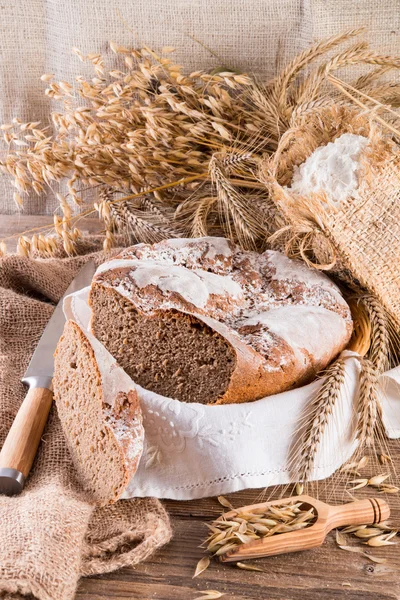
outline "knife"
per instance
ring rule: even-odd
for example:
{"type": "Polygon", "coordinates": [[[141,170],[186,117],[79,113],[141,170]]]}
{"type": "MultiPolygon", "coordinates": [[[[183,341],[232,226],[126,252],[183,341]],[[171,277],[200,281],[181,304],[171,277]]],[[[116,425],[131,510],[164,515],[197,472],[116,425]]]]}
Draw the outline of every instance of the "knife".
{"type": "Polygon", "coordinates": [[[95,265],[93,261],[89,261],[78,273],[57,305],[43,333],[22,380],[30,388],[14,420],[0,453],[0,494],[13,495],[18,494],[22,491],[36,454],[53,400],[52,381],[54,370],[54,351],[61,335],[66,321],[63,311],[63,301],[66,296],[90,284],[95,271],[95,265]]]}

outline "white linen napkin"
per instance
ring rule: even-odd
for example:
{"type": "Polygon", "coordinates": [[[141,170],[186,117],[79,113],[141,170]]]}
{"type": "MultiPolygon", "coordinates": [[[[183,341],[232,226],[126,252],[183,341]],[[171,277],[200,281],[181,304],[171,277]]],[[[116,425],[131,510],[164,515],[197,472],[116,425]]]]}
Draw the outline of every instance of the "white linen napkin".
{"type": "MultiPolygon", "coordinates": [[[[137,471],[122,498],[152,496],[180,500],[185,500],[225,494],[247,488],[259,488],[292,482],[290,460],[294,444],[300,439],[302,423],[315,393],[322,383],[322,379],[300,388],[264,398],[250,403],[209,406],[196,403],[183,403],[177,400],[164,397],[136,385],[143,412],[145,432],[145,449],[137,471]]],[[[359,375],[359,361],[354,353],[346,351],[341,354],[347,358],[346,362],[344,391],[334,407],[317,452],[312,478],[318,480],[328,477],[350,458],[356,448],[355,435],[356,400],[359,375]]],[[[400,438],[400,366],[385,373],[381,378],[381,394],[384,424],[389,438],[400,438]]],[[[88,330],[91,313],[87,300],[89,287],[67,297],[64,303],[66,317],[75,320],[84,330],[88,330]]]]}

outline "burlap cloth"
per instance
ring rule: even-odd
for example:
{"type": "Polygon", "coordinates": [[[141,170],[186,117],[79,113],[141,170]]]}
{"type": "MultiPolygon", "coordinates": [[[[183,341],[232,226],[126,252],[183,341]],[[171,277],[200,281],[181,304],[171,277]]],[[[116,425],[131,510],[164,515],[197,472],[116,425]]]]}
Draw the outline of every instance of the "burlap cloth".
{"type": "Polygon", "coordinates": [[[328,274],[333,274],[351,285],[361,286],[375,296],[391,318],[396,329],[400,326],[400,169],[399,146],[387,140],[386,131],[373,123],[370,116],[356,109],[334,105],[309,112],[305,123],[301,118],[282,136],[275,154],[265,159],[261,171],[261,175],[270,191],[270,195],[280,215],[285,217],[284,235],[278,238],[286,252],[321,265],[328,274]],[[368,149],[363,156],[361,166],[365,173],[355,194],[335,207],[327,205],[322,193],[303,195],[293,193],[286,186],[291,184],[295,168],[302,164],[318,147],[338,138],[346,132],[369,137],[368,149]]]}
{"type": "MultiPolygon", "coordinates": [[[[171,534],[168,516],[158,500],[150,498],[121,501],[113,506],[97,509],[88,501],[81,489],[65,444],[57,414],[53,408],[42,439],[38,455],[24,491],[20,496],[11,498],[0,496],[0,598],[14,599],[21,598],[44,600],[67,600],[73,598],[80,577],[108,572],[143,561],[158,548],[169,541],[171,534]]],[[[26,391],[20,379],[54,307],[73,278],[90,255],[98,264],[104,260],[103,253],[97,253],[65,259],[32,260],[14,255],[3,258],[0,262],[0,447],[4,440],[26,391]]]]}
{"type": "MultiPolygon", "coordinates": [[[[367,27],[366,37],[373,48],[382,53],[397,55],[400,50],[400,13],[398,0],[233,0],[133,0],[62,0],[20,0],[2,3],[1,22],[4,34],[0,36],[0,77],[1,85],[0,108],[0,123],[7,123],[17,115],[25,122],[41,120],[43,126],[48,125],[51,110],[60,111],[60,103],[43,94],[47,85],[39,79],[43,73],[55,73],[55,80],[74,82],[77,74],[94,77],[90,63],[82,63],[70,48],[77,47],[84,53],[102,52],[106,59],[107,70],[112,67],[114,56],[107,45],[110,40],[122,46],[147,46],[156,50],[168,45],[177,49],[172,58],[178,64],[184,65],[187,72],[223,66],[257,74],[261,82],[275,76],[289,61],[315,41],[361,25],[367,27]]],[[[51,188],[43,195],[32,194],[24,198],[25,214],[52,214],[59,202],[51,188]]],[[[1,177],[0,182],[0,214],[17,212],[12,199],[14,190],[9,177],[1,177]]],[[[366,68],[351,66],[340,70],[340,77],[356,79],[366,68]]],[[[390,77],[395,77],[395,71],[390,71],[390,77]]]]}

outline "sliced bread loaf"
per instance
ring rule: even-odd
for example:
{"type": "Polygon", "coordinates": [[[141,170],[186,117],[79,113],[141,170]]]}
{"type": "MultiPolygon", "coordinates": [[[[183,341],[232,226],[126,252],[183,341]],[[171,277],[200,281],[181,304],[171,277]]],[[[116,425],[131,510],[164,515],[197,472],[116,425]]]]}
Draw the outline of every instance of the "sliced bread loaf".
{"type": "Polygon", "coordinates": [[[89,298],[92,311],[91,330],[113,355],[136,383],[160,394],[187,402],[222,403],[251,401],[308,382],[346,346],[352,331],[352,322],[349,308],[336,285],[323,274],[277,252],[268,251],[261,254],[242,250],[225,238],[208,238],[167,240],[154,245],[139,244],[126,250],[118,257],[100,266],[94,278],[89,298]]]}
{"type": "Polygon", "coordinates": [[[137,468],[142,453],[144,434],[141,411],[138,398],[132,381],[100,343],[89,334],[83,332],[75,322],[68,321],[55,353],[54,394],[58,412],[66,439],[80,479],[84,487],[98,505],[103,505],[115,502],[120,497],[137,468]]]}

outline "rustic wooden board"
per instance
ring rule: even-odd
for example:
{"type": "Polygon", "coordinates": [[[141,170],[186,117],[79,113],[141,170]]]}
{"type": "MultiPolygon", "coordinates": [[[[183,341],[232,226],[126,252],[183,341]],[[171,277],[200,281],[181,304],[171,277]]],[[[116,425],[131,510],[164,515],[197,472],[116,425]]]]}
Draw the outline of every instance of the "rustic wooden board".
{"type": "MultiPolygon", "coordinates": [[[[215,499],[186,502],[165,502],[172,519],[174,536],[171,543],[146,562],[131,569],[127,568],[101,577],[93,577],[81,581],[77,596],[79,600],[118,600],[126,598],[141,600],[189,600],[197,597],[200,590],[211,589],[226,593],[225,600],[381,600],[398,599],[400,587],[400,553],[393,547],[374,550],[373,555],[389,558],[386,564],[375,564],[364,557],[341,550],[337,547],[334,534],[330,534],[322,547],[315,550],[251,561],[264,569],[263,573],[243,571],[233,566],[213,562],[207,571],[196,579],[192,579],[195,567],[203,552],[199,545],[207,532],[204,522],[221,512],[221,507],[215,499]]],[[[260,493],[255,489],[228,496],[235,506],[239,506],[254,501],[260,493]]]]}
{"type": "MultiPolygon", "coordinates": [[[[266,571],[262,573],[244,571],[232,566],[213,562],[208,570],[197,578],[192,579],[196,564],[203,554],[200,544],[206,533],[204,522],[220,514],[222,508],[214,498],[187,502],[166,501],[165,505],[171,516],[174,533],[172,542],[143,564],[99,577],[86,578],[80,582],[76,600],[194,600],[199,594],[200,590],[213,589],[224,593],[223,600],[398,600],[400,596],[400,554],[396,547],[380,548],[369,552],[380,557],[387,557],[386,564],[375,564],[366,558],[354,553],[346,552],[337,547],[333,533],[329,535],[323,546],[315,550],[254,561],[266,571]]],[[[0,238],[51,222],[51,218],[42,216],[0,216],[0,238]]],[[[259,490],[248,490],[228,496],[235,506],[251,503],[259,499],[259,490]]],[[[98,220],[85,218],[79,227],[90,232],[98,231],[98,220]]],[[[399,505],[398,498],[389,498],[389,503],[399,505]]],[[[394,454],[398,456],[396,463],[400,464],[400,455],[395,447],[394,454]]],[[[397,524],[400,512],[396,510],[394,517],[397,524]]]]}

